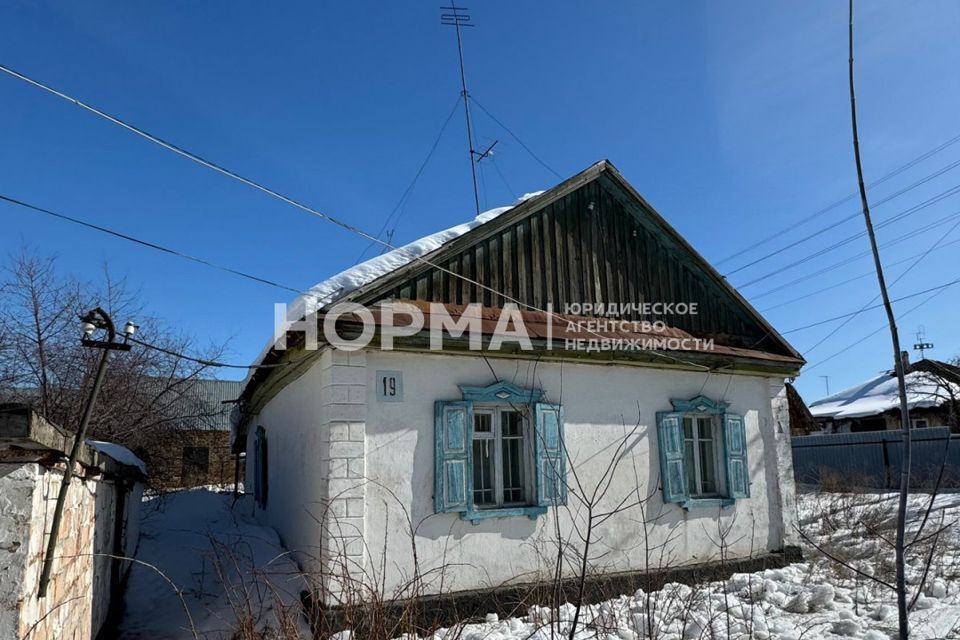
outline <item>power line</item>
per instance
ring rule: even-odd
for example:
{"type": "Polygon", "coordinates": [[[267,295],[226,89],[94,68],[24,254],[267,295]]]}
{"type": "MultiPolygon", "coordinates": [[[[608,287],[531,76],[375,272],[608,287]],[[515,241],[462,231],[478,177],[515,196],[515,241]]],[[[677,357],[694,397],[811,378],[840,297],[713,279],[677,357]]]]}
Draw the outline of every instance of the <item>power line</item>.
{"type": "MultiPolygon", "coordinates": [[[[754,243],[747,247],[716,262],[716,267],[723,264],[770,242],[789,232],[795,228],[820,216],[858,197],[859,192],[855,191],[847,196],[811,214],[781,230],[754,243]]],[[[869,188],[875,187],[909,169],[954,144],[960,141],[960,134],[924,153],[869,184],[869,188]]]]}
{"type": "Polygon", "coordinates": [[[0,200],[15,205],[65,221],[149,248],[253,281],[300,295],[314,295],[307,292],[264,278],[221,265],[199,257],[188,254],[99,225],[95,224],[20,200],[0,194],[0,200]]]}
{"type": "MultiPolygon", "coordinates": [[[[943,240],[959,226],[960,222],[958,222],[945,234],[939,237],[935,243],[919,256],[916,259],[913,263],[893,280],[888,287],[888,289],[897,283],[943,242],[943,240]]],[[[838,332],[859,314],[859,312],[846,319],[839,325],[833,329],[810,348],[805,350],[805,353],[812,351],[838,332]]],[[[880,294],[876,294],[865,304],[861,312],[869,305],[876,301],[880,294]]]]}
{"type": "Polygon", "coordinates": [[[257,369],[273,369],[293,365],[310,358],[312,354],[307,355],[290,361],[271,364],[245,365],[226,363],[215,360],[211,360],[184,354],[173,350],[148,343],[132,337],[127,340],[143,347],[192,362],[206,366],[216,368],[242,369],[246,370],[257,369]]]}
{"type": "MultiPolygon", "coordinates": [[[[889,329],[889,325],[885,324],[838,351],[823,359],[811,365],[805,366],[805,371],[809,371],[822,365],[846,352],[882,331],[889,329]]],[[[898,320],[913,312],[947,290],[946,288],[941,288],[930,296],[913,307],[897,316],[898,320]]]]}
{"type": "MultiPolygon", "coordinates": [[[[766,312],[789,305],[814,296],[827,291],[869,276],[875,276],[874,272],[870,271],[808,293],[777,304],[772,306],[763,308],[761,311],[766,312]]],[[[918,256],[924,255],[922,252],[891,263],[885,266],[890,267],[905,263],[918,256]]],[[[934,250],[938,251],[953,245],[960,244],[960,239],[943,244],[934,250]]]]}
{"type": "MultiPolygon", "coordinates": [[[[860,231],[801,259],[797,260],[740,285],[739,288],[747,287],[767,279],[791,268],[807,262],[867,235],[867,231],[860,231]]],[[[886,219],[874,228],[882,228],[912,215],[920,211],[960,192],[960,185],[956,185],[923,202],[886,219]]]]}
{"type": "MultiPolygon", "coordinates": [[[[768,253],[754,260],[726,273],[725,278],[730,276],[778,255],[808,241],[861,216],[862,212],[858,211],[847,215],[840,219],[776,250],[768,253]]],[[[929,174],[912,184],[877,201],[874,205],[874,209],[893,200],[898,197],[960,166],[960,160],[957,160],[933,173],[929,174]]],[[[792,228],[785,231],[790,231],[792,228]]]]}
{"type": "MultiPolygon", "coordinates": [[[[796,332],[825,324],[860,314],[864,311],[880,308],[884,305],[872,305],[874,306],[865,307],[857,311],[847,313],[836,316],[798,327],[793,329],[781,332],[783,335],[796,332]]],[[[898,302],[916,297],[931,292],[948,288],[960,282],[960,278],[955,280],[933,287],[909,294],[890,301],[893,302],[898,302]]]]}
{"type": "MultiPolygon", "coordinates": [[[[343,229],[394,250],[414,261],[421,263],[496,295],[520,307],[544,313],[549,318],[562,318],[555,313],[521,301],[501,291],[497,290],[405,249],[396,247],[350,224],[298,201],[277,191],[173,144],[51,87],[0,64],[0,71],[56,96],[162,147],[194,162],[242,183],[283,202],[338,226],[343,229]]],[[[690,362],[663,352],[650,350],[650,353],[675,362],[696,368],[709,370],[709,367],[690,362]]],[[[601,334],[588,330],[592,334],[602,338],[601,334]]]]}
{"type": "MultiPolygon", "coordinates": [[[[855,254],[845,259],[804,275],[795,279],[758,294],[750,295],[750,300],[754,301],[779,292],[805,281],[835,270],[871,254],[870,249],[855,254]]],[[[960,211],[954,213],[922,226],[885,243],[881,244],[880,248],[886,248],[906,241],[960,217],[960,211]]]]}

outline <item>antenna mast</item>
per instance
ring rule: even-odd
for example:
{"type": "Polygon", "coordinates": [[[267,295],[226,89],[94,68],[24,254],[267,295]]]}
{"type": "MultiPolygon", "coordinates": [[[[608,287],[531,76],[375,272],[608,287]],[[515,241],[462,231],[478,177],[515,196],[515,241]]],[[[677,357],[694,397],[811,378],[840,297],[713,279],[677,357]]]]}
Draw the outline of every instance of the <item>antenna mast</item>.
{"type": "Polygon", "coordinates": [[[924,351],[934,349],[934,344],[926,341],[925,329],[924,325],[920,325],[916,334],[917,342],[913,345],[913,349],[920,352],[920,358],[924,360],[924,351]]]}
{"type": "Polygon", "coordinates": [[[469,13],[463,13],[468,7],[456,7],[455,2],[451,2],[451,6],[440,8],[451,13],[441,13],[441,24],[448,26],[454,26],[456,31],[462,90],[462,96],[464,105],[472,181],[476,212],[479,217],[480,208],[478,187],[475,164],[477,160],[477,156],[484,157],[490,153],[489,149],[482,154],[477,153],[473,145],[473,137],[472,124],[469,106],[470,100],[466,82],[462,42],[461,27],[473,27],[469,13]]]}

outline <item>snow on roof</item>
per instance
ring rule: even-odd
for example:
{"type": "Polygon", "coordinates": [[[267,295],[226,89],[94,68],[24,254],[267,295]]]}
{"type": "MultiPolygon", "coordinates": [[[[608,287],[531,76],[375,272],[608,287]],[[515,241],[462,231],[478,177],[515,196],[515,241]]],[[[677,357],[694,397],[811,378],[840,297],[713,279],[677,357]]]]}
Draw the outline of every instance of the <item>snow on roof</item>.
{"type": "MultiPolygon", "coordinates": [[[[830,417],[836,419],[848,419],[880,414],[899,407],[898,379],[890,372],[886,372],[860,385],[855,386],[810,404],[809,409],[815,417],[830,417]]],[[[948,386],[953,387],[952,394],[960,394],[960,386],[922,371],[914,371],[905,376],[908,408],[932,407],[944,403],[951,392],[948,386]]]]}
{"type": "Polygon", "coordinates": [[[514,206],[504,206],[484,212],[472,220],[427,236],[347,269],[315,285],[304,295],[299,297],[292,306],[306,305],[307,309],[319,309],[340,299],[359,288],[435,250],[475,228],[510,210],[514,206]],[[317,306],[310,307],[311,302],[317,306]]]}
{"type": "MultiPolygon", "coordinates": [[[[294,302],[294,306],[304,303],[309,304],[312,297],[317,310],[340,299],[359,288],[435,250],[475,228],[498,217],[516,206],[515,204],[487,210],[469,221],[432,234],[347,269],[313,286],[305,296],[301,296],[294,302]]],[[[544,193],[544,190],[525,194],[518,200],[518,204],[544,193]]]]}
{"type": "Polygon", "coordinates": [[[145,463],[131,451],[124,446],[114,443],[87,439],[85,443],[99,452],[108,456],[118,462],[125,465],[138,467],[145,476],[147,473],[147,468],[145,463]]]}
{"type": "MultiPolygon", "coordinates": [[[[469,221],[432,234],[349,268],[311,287],[304,295],[298,296],[288,308],[288,318],[295,320],[334,303],[361,287],[400,268],[458,238],[475,228],[498,217],[521,203],[545,193],[541,190],[524,194],[515,204],[488,210],[469,221]]],[[[278,336],[274,336],[253,363],[260,364],[273,347],[278,336]]],[[[251,368],[244,382],[245,388],[256,370],[251,368]]]]}

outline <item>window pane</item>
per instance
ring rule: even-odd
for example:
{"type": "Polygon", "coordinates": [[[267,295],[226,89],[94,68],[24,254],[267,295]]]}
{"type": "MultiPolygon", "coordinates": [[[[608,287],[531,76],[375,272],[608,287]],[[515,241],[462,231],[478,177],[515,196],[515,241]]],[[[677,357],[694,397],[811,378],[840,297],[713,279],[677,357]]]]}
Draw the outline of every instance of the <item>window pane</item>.
{"type": "Polygon", "coordinates": [[[493,469],[494,460],[492,443],[491,439],[473,440],[473,461],[474,505],[478,507],[495,505],[493,481],[494,476],[493,469]]]}
{"type": "MultiPolygon", "coordinates": [[[[703,439],[699,441],[699,446],[702,493],[707,494],[717,493],[715,456],[714,441],[711,439],[703,439]]],[[[708,430],[704,435],[709,437],[713,434],[708,430]]]]}
{"type": "Polygon", "coordinates": [[[696,462],[694,454],[694,442],[691,440],[685,440],[685,469],[687,476],[688,491],[690,495],[695,495],[700,493],[696,480],[696,462]]]}
{"type": "Polygon", "coordinates": [[[505,411],[501,413],[502,419],[502,435],[505,437],[518,437],[522,436],[523,417],[518,411],[505,411]]]}
{"type": "Polygon", "coordinates": [[[521,438],[505,437],[502,442],[504,503],[519,503],[525,501],[524,488],[523,442],[521,438]]]}
{"type": "Polygon", "coordinates": [[[693,420],[690,418],[683,418],[684,437],[687,439],[690,439],[694,437],[693,430],[693,420]]]}
{"type": "Polygon", "coordinates": [[[492,432],[492,414],[486,413],[474,413],[474,433],[488,433],[492,432]]]}

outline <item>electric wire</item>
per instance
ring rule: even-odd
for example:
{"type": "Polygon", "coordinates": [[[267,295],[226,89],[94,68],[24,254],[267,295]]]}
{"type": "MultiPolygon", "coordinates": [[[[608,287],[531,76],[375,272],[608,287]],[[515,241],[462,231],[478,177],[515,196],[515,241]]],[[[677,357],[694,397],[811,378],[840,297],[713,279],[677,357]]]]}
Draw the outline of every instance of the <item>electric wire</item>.
{"type": "MultiPolygon", "coordinates": [[[[509,295],[463,275],[403,248],[399,248],[365,231],[334,216],[322,212],[308,205],[202,157],[122,120],[65,93],[16,71],[0,63],[0,71],[53,95],[189,160],[248,186],[305,212],[327,221],[353,234],[358,235],[393,250],[414,261],[424,264],[498,296],[520,307],[544,313],[546,317],[564,319],[555,313],[521,301],[509,295]]],[[[710,367],[691,362],[660,351],[648,350],[648,353],[685,365],[709,371],[710,367]]],[[[588,333],[603,338],[601,334],[588,329],[588,333]]]]}
{"type": "MultiPolygon", "coordinates": [[[[784,335],[804,330],[832,322],[862,313],[864,311],[881,308],[883,304],[865,307],[859,310],[835,316],[781,332],[780,333],[784,335]]],[[[911,299],[924,294],[945,289],[950,287],[960,282],[960,278],[932,287],[893,299],[890,303],[911,299]]]]}
{"type": "MultiPolygon", "coordinates": [[[[750,296],[751,302],[767,296],[774,294],[800,283],[845,266],[864,257],[872,255],[871,250],[866,250],[834,263],[763,292],[750,296]]],[[[885,243],[880,244],[880,248],[885,248],[899,244],[956,219],[960,216],[960,211],[958,211],[913,230],[885,243]]],[[[873,276],[876,272],[871,272],[873,276]]]]}
{"type": "MultiPolygon", "coordinates": [[[[834,222],[788,244],[778,249],[768,253],[724,274],[726,278],[785,252],[861,216],[862,212],[858,211],[849,214],[834,222]]],[[[926,176],[912,184],[877,201],[871,208],[875,209],[882,205],[890,202],[899,197],[960,166],[960,160],[957,160],[935,172],[926,176]]]]}
{"type": "MultiPolygon", "coordinates": [[[[876,275],[874,271],[869,271],[822,288],[774,305],[759,310],[765,313],[809,298],[819,294],[867,277],[876,275]]],[[[922,255],[922,252],[885,265],[885,267],[892,267],[907,262],[916,257],[922,255]]],[[[937,247],[935,251],[938,251],[954,245],[960,244],[960,239],[956,239],[937,247]]]]}
{"type": "MultiPolygon", "coordinates": [[[[890,289],[907,275],[948,237],[960,224],[960,222],[956,222],[945,234],[941,235],[933,245],[920,255],[916,257],[915,261],[895,278],[886,288],[890,289]]],[[[809,353],[825,342],[853,320],[870,305],[874,303],[881,295],[876,293],[864,306],[859,312],[847,318],[812,346],[804,351],[804,353],[809,353]]]]}
{"type": "MultiPolygon", "coordinates": [[[[815,363],[805,366],[804,371],[809,371],[822,365],[830,361],[862,343],[882,331],[889,330],[889,325],[886,323],[852,343],[827,357],[815,363]]],[[[896,316],[897,321],[915,311],[946,291],[948,287],[943,287],[934,292],[927,298],[908,310],[896,316]]]]}
{"type": "MultiPolygon", "coordinates": [[[[780,267],[739,285],[738,288],[744,288],[765,280],[794,267],[803,264],[863,237],[868,233],[864,230],[856,233],[804,257],[780,267]]],[[[877,230],[899,221],[948,198],[960,193],[960,185],[956,185],[930,198],[878,223],[874,226],[877,230]]]]}
{"type": "Polygon", "coordinates": [[[14,198],[0,194],[0,201],[2,201],[97,231],[149,248],[259,283],[283,290],[301,295],[313,295],[296,288],[265,278],[224,266],[196,256],[184,253],[174,249],[99,225],[95,224],[14,198]]]}
{"type": "MultiPolygon", "coordinates": [[[[812,220],[858,197],[860,193],[856,191],[809,215],[779,231],[751,244],[739,251],[719,260],[715,264],[719,266],[744,254],[752,251],[790,232],[795,228],[812,220]]],[[[868,184],[868,188],[873,188],[900,174],[945,149],[960,141],[960,135],[957,135],[900,166],[876,180],[868,184]]]]}

